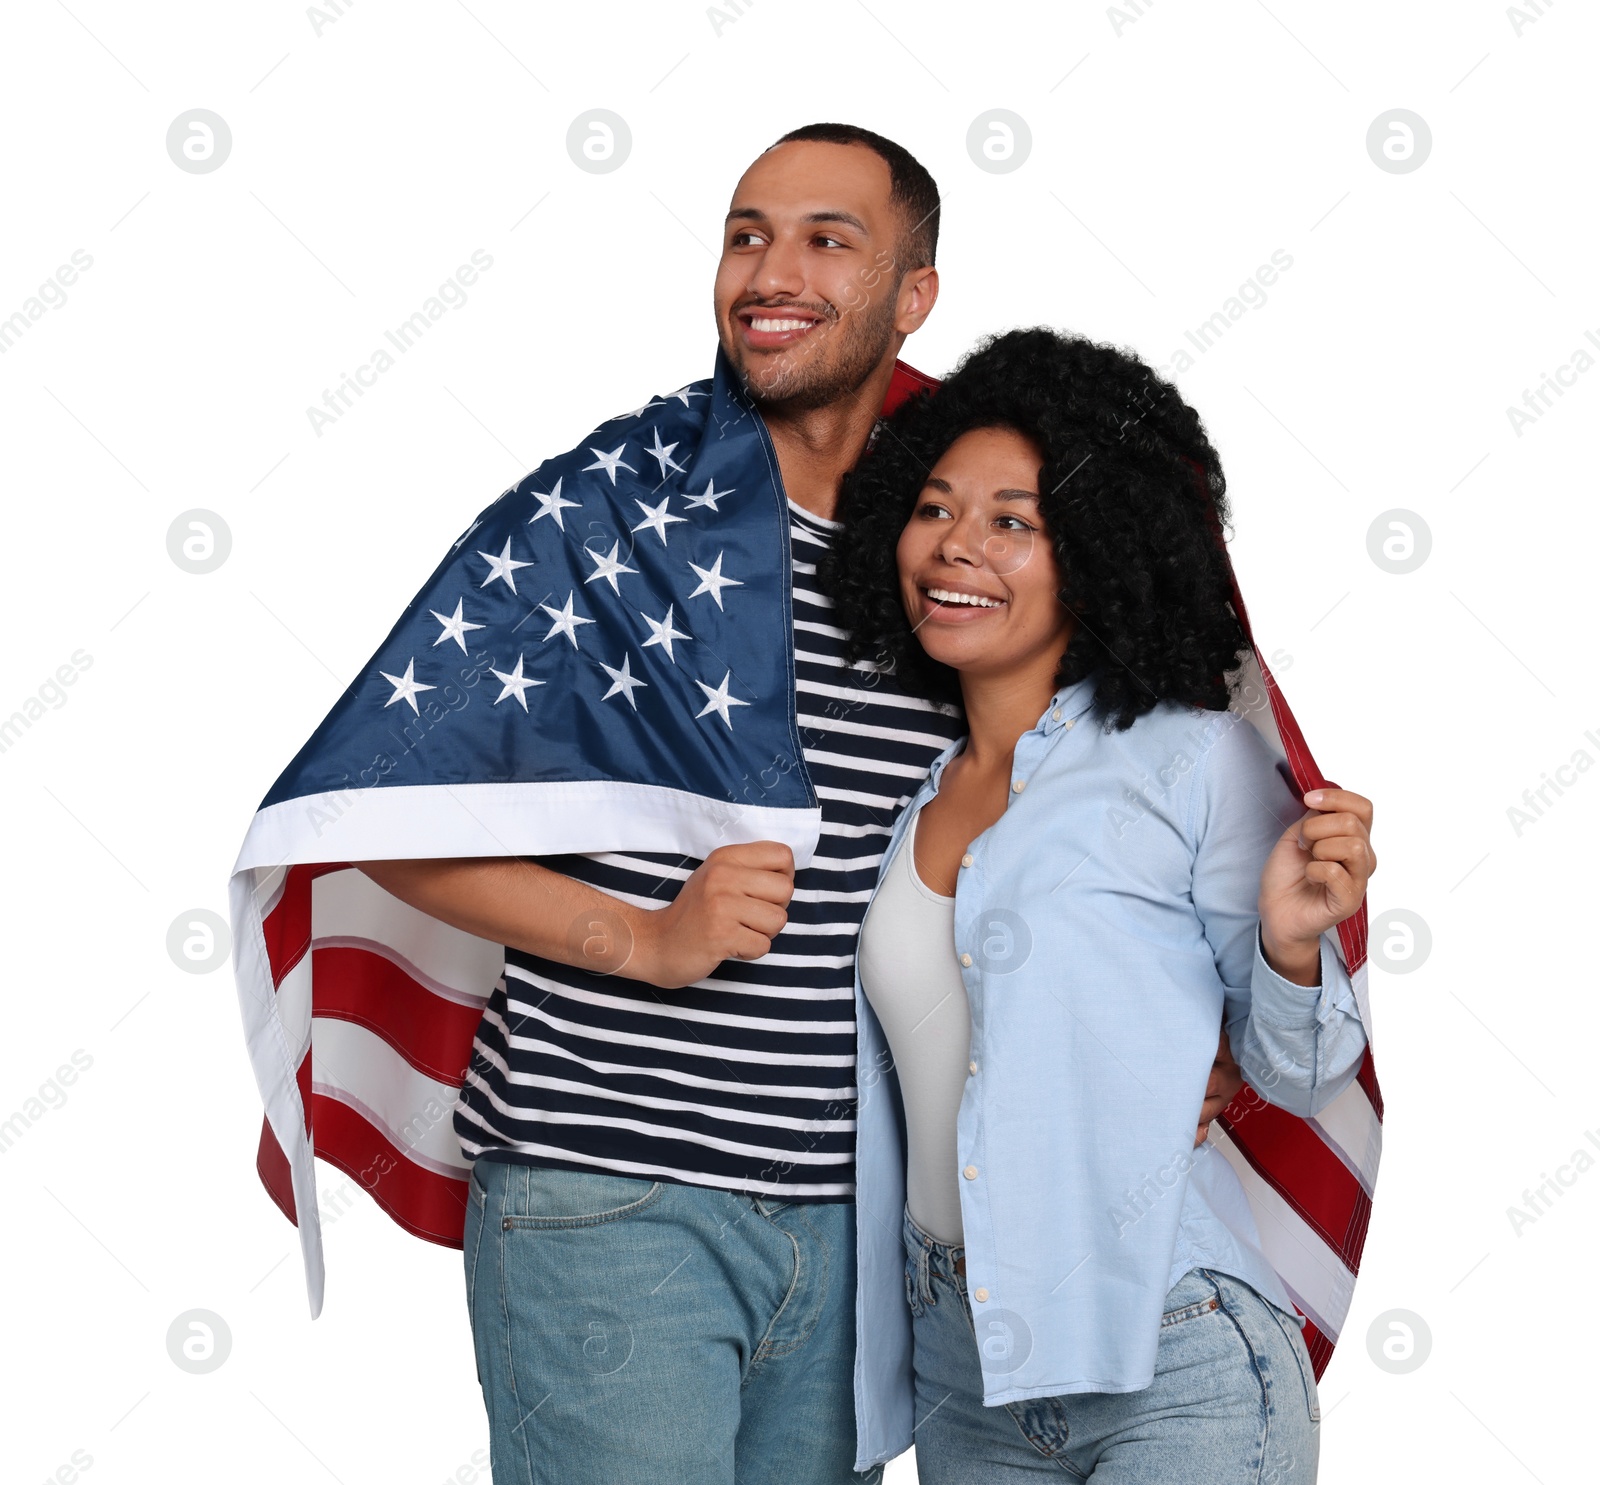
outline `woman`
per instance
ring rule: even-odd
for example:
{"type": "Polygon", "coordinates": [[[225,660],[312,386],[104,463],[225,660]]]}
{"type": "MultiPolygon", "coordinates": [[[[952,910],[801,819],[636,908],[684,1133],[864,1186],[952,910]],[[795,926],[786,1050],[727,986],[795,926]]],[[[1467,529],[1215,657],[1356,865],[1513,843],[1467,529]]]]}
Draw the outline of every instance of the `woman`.
{"type": "Polygon", "coordinates": [[[1035,328],[986,341],[935,393],[897,412],[843,492],[846,530],[822,571],[858,653],[890,662],[910,684],[963,704],[969,734],[945,751],[897,824],[863,928],[858,959],[858,1468],[905,1448],[914,1430],[923,1485],[1002,1480],[1040,1472],[1113,1485],[1314,1481],[1318,1414],[1314,1376],[1291,1299],[1266,1260],[1237,1175],[1213,1148],[1190,1149],[1221,1020],[1248,1081],[1269,1100],[1304,1115],[1323,1107],[1356,1076],[1366,1042],[1348,977],[1324,934],[1359,906],[1372,867],[1369,802],[1342,789],[1293,797],[1255,728],[1229,709],[1227,675],[1247,652],[1217,535],[1228,513],[1219,461],[1194,410],[1133,357],[1035,328]]]}

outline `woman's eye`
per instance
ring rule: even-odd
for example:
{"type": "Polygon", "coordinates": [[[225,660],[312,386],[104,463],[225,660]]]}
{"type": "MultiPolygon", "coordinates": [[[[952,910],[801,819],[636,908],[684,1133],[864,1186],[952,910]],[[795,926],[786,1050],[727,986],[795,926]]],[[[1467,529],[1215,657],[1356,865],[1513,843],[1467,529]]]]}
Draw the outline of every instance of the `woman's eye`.
{"type": "Polygon", "coordinates": [[[931,501],[924,501],[918,506],[917,514],[925,518],[933,519],[948,518],[948,513],[943,506],[931,501]]]}
{"type": "Polygon", "coordinates": [[[996,518],[996,524],[1005,530],[1014,532],[1025,531],[1031,532],[1035,529],[1022,518],[1010,515],[996,518]]]}

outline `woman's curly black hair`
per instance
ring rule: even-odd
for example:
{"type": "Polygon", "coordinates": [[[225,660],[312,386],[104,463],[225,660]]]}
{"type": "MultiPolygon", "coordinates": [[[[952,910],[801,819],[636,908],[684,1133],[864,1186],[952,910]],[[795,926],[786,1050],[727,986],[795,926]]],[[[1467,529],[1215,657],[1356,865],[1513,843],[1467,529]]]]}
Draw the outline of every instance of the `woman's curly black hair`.
{"type": "Polygon", "coordinates": [[[1124,730],[1163,699],[1216,711],[1229,706],[1227,677],[1248,645],[1230,601],[1229,569],[1221,540],[1229,515],[1221,464],[1197,413],[1140,359],[1113,347],[1037,326],[987,337],[933,392],[913,396],[881,426],[869,452],[843,482],[838,516],[844,526],[818,573],[850,638],[850,656],[890,664],[903,684],[931,699],[960,702],[957,672],[925,655],[902,609],[895,548],[933,466],[956,439],[972,429],[1003,426],[1032,438],[1042,453],[1041,506],[1062,574],[1061,598],[1078,620],[1057,674],[1057,685],[1070,685],[1099,669],[1093,709],[1108,729],[1124,730]]]}

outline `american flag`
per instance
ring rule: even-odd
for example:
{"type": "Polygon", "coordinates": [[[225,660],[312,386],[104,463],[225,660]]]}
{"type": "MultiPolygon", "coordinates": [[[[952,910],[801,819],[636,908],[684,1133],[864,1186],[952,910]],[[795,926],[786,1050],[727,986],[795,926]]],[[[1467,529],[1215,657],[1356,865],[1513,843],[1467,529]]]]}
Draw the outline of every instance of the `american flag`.
{"type": "MultiPolygon", "coordinates": [[[[815,850],[821,814],[803,768],[773,766],[800,757],[792,677],[787,510],[770,439],[720,350],[714,375],[605,422],[576,449],[541,465],[482,512],[448,553],[372,658],[266,796],[248,831],[230,883],[236,977],[247,1043],[265,1109],[256,1166],[267,1190],[300,1232],[312,1316],[320,1313],[325,1285],[313,1156],[345,1170],[408,1232],[447,1246],[462,1246],[468,1173],[451,1121],[484,1004],[503,974],[503,949],[404,906],[348,861],[665,850],[703,857],[719,844],[774,838],[790,845],[802,866],[815,850]]],[[[1382,1103],[1369,1051],[1357,1082],[1313,1120],[1285,1114],[1245,1089],[1211,1135],[1243,1180],[1269,1259],[1310,1324],[1305,1334],[1320,1376],[1347,1312],[1366,1231],[1381,1142],[1382,1103]]],[[[1241,676],[1271,703],[1246,709],[1300,792],[1326,784],[1257,648],[1241,676]]],[[[1367,1026],[1366,906],[1338,932],[1367,1026]]],[[[898,362],[883,412],[935,381],[898,362]]]]}
{"type": "MultiPolygon", "coordinates": [[[[1365,899],[1356,913],[1337,927],[1340,956],[1348,970],[1369,1043],[1355,1081],[1314,1117],[1302,1118],[1268,1104],[1247,1085],[1214,1124],[1210,1140],[1239,1174],[1259,1231],[1262,1249],[1306,1323],[1302,1333],[1318,1379],[1326,1369],[1347,1316],[1367,1233],[1382,1146],[1383,1102],[1371,1049],[1372,1032],[1367,963],[1368,917],[1365,899]]],[[[1241,697],[1265,697],[1270,704],[1241,707],[1279,758],[1279,771],[1292,779],[1297,797],[1313,789],[1337,786],[1323,776],[1252,634],[1235,577],[1232,602],[1252,644],[1237,687],[1241,697]]]]}

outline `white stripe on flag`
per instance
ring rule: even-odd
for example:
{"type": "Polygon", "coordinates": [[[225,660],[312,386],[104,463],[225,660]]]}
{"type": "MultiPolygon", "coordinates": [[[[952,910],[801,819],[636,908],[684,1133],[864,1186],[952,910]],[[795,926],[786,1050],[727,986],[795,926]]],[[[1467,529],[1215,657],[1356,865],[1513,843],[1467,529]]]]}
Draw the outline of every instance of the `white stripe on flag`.
{"type": "Polygon", "coordinates": [[[322,874],[312,885],[312,930],[314,947],[343,945],[367,948],[397,964],[432,991],[466,1005],[481,1007],[502,970],[504,948],[448,925],[413,908],[391,895],[356,868],[322,874]]]}
{"type": "Polygon", "coordinates": [[[256,875],[254,888],[262,921],[268,919],[280,900],[287,882],[289,867],[279,866],[266,870],[260,870],[256,875]]]}
{"type": "Polygon", "coordinates": [[[437,1081],[416,1070],[380,1036],[353,1022],[318,1016],[313,1027],[313,1091],[345,1103],[385,1134],[395,1149],[420,1166],[446,1176],[465,1176],[471,1167],[462,1154],[451,1117],[460,1089],[437,1081]]]}
{"type": "Polygon", "coordinates": [[[1333,1102],[1307,1121],[1354,1175],[1369,1198],[1373,1195],[1382,1147],[1382,1128],[1366,1092],[1353,1081],[1333,1102]]]}
{"type": "MultiPolygon", "coordinates": [[[[1287,752],[1272,712],[1267,685],[1252,647],[1235,671],[1228,674],[1236,699],[1229,709],[1251,723],[1262,737],[1274,759],[1281,765],[1287,765],[1287,752]]],[[[1287,776],[1287,766],[1281,766],[1279,770],[1287,776]]]]}
{"type": "Polygon", "coordinates": [[[255,814],[233,870],[274,867],[286,861],[302,864],[363,860],[566,854],[613,848],[619,838],[638,842],[630,849],[681,853],[703,858],[719,845],[774,840],[790,845],[798,868],[808,865],[818,843],[820,808],[738,804],[682,790],[607,780],[380,786],[307,795],[265,806],[255,814]]]}
{"type": "Polygon", "coordinates": [[[234,967],[245,1040],[269,1128],[289,1166],[292,1198],[297,1219],[311,1318],[317,1318],[323,1303],[325,1272],[314,1161],[305,1130],[305,1112],[297,1082],[297,1071],[306,1049],[293,1049],[286,1031],[265,941],[258,894],[262,873],[240,869],[229,880],[230,915],[234,940],[234,967]]]}
{"type": "Polygon", "coordinates": [[[284,977],[278,986],[276,1000],[277,1013],[282,1023],[284,1034],[292,1050],[294,1064],[297,1068],[311,1045],[313,1000],[313,962],[311,953],[306,953],[284,977]]]}
{"type": "Polygon", "coordinates": [[[1328,1339],[1336,1342],[1353,1296],[1354,1276],[1334,1251],[1257,1173],[1226,1134],[1214,1126],[1210,1142],[1229,1161],[1244,1188],[1260,1236],[1262,1252],[1298,1303],[1328,1339]]]}

